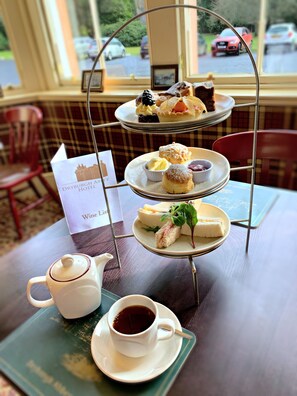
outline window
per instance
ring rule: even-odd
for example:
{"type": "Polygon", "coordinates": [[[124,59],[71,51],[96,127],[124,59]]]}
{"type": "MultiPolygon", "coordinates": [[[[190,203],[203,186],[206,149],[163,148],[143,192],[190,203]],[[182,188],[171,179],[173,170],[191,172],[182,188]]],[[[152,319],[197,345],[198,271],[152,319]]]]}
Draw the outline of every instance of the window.
{"type": "Polygon", "coordinates": [[[20,86],[21,82],[20,81],[19,75],[13,53],[11,49],[7,33],[5,28],[3,19],[0,7],[0,84],[4,89],[9,87],[20,86]]]}
{"type": "MultiPolygon", "coordinates": [[[[255,61],[260,75],[260,79],[262,83],[268,82],[279,83],[283,81],[297,81],[297,36],[296,32],[297,14],[297,3],[290,0],[283,0],[280,5],[277,0],[267,0],[244,2],[237,0],[216,0],[211,2],[202,0],[197,2],[200,6],[207,8],[225,18],[231,23],[242,37],[250,50],[255,61]]],[[[234,33],[224,22],[207,13],[188,9],[185,13],[185,24],[187,31],[185,45],[188,56],[187,69],[188,78],[197,78],[197,75],[206,75],[210,72],[221,81],[232,78],[238,83],[251,82],[254,71],[251,61],[245,47],[234,33]],[[202,42],[197,44],[193,39],[197,34],[202,42]],[[196,19],[190,15],[194,13],[198,15],[196,19]]],[[[196,1],[185,0],[185,4],[196,5],[196,1]]]]}
{"type": "MultiPolygon", "coordinates": [[[[50,0],[44,0],[44,8],[59,76],[61,83],[65,85],[71,81],[80,81],[82,70],[91,69],[99,51],[115,31],[127,20],[144,10],[144,0],[92,0],[88,1],[82,0],[74,0],[54,2],[50,0]]],[[[136,77],[150,77],[150,61],[149,56],[143,57],[141,53],[141,42],[143,37],[147,36],[146,23],[146,18],[139,18],[132,22],[117,34],[107,46],[96,67],[106,69],[106,74],[109,79],[117,78],[130,80],[136,77]]]]}

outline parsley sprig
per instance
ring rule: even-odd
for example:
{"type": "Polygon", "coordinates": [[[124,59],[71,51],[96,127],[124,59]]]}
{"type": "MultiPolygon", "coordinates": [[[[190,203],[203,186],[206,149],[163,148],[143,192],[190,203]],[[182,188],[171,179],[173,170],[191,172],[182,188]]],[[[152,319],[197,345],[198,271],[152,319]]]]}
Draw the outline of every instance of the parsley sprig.
{"type": "Polygon", "coordinates": [[[197,212],[194,206],[189,202],[185,202],[181,203],[175,204],[170,207],[169,212],[165,214],[161,217],[161,221],[170,220],[177,226],[181,226],[186,223],[188,224],[191,230],[191,237],[192,247],[195,248],[194,233],[194,229],[198,221],[197,212]]]}

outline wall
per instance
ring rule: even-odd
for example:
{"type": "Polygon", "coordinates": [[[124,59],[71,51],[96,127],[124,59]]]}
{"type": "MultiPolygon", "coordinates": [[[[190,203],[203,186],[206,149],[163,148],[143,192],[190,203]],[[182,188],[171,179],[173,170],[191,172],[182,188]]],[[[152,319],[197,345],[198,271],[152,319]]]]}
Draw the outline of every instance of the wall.
{"type": "MultiPolygon", "coordinates": [[[[135,157],[147,152],[158,150],[159,146],[176,141],[191,147],[199,147],[211,149],[213,141],[226,134],[253,129],[254,117],[254,107],[242,107],[233,109],[231,117],[217,125],[192,132],[183,134],[162,135],[158,134],[153,135],[134,133],[125,130],[120,126],[107,127],[96,131],[96,137],[99,151],[110,149],[112,152],[118,181],[123,180],[125,167],[135,157]]],[[[40,156],[45,172],[51,171],[50,162],[61,143],[65,143],[69,158],[94,152],[88,121],[85,101],[70,102],[52,101],[43,102],[38,101],[29,103],[40,107],[44,115],[41,137],[41,143],[40,156]]],[[[259,123],[259,129],[297,129],[297,107],[291,106],[284,107],[280,106],[260,106],[259,123]]],[[[93,124],[99,124],[117,121],[114,116],[114,112],[120,104],[111,102],[107,103],[97,102],[91,105],[93,124]]],[[[0,140],[5,144],[5,149],[0,154],[4,161],[8,151],[8,128],[4,121],[3,112],[6,107],[0,107],[0,140]]],[[[274,185],[278,185],[278,179],[282,176],[277,168],[274,185]]],[[[295,170],[295,183],[293,188],[297,189],[297,170],[295,170]]]]}

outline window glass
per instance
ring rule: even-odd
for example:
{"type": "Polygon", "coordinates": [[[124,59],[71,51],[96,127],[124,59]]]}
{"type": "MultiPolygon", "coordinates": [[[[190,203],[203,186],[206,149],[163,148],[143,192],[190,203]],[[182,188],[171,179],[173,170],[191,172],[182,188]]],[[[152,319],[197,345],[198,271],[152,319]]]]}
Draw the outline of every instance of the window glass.
{"type": "MultiPolygon", "coordinates": [[[[137,14],[144,10],[144,0],[63,0],[56,2],[44,0],[45,9],[58,71],[61,81],[68,80],[80,80],[82,70],[87,70],[92,68],[94,60],[102,47],[114,32],[125,22],[137,14]]],[[[131,76],[146,77],[150,76],[150,67],[149,54],[142,51],[149,51],[147,46],[141,46],[142,38],[147,36],[145,16],[135,20],[118,33],[107,46],[96,67],[105,68],[107,77],[114,78],[130,78],[131,76]]]]}
{"type": "MultiPolygon", "coordinates": [[[[190,28],[193,33],[196,28],[198,38],[196,43],[192,41],[192,49],[196,48],[196,52],[189,51],[191,57],[190,64],[190,74],[194,75],[198,74],[207,74],[211,72],[216,74],[227,75],[245,74],[249,75],[254,74],[254,70],[248,54],[240,40],[232,30],[223,21],[216,17],[204,12],[191,10],[187,13],[197,13],[196,24],[198,25],[190,28]]],[[[241,35],[252,52],[255,60],[257,56],[257,32],[259,13],[259,2],[255,0],[248,1],[248,7],[253,7],[253,12],[247,12],[247,6],[240,0],[222,0],[218,1],[198,1],[197,4],[214,12],[226,19],[235,27],[237,32],[241,35]]],[[[188,16],[189,20],[194,21],[194,18],[188,16]]]]}
{"type": "MultiPolygon", "coordinates": [[[[283,76],[297,73],[297,1],[285,0],[281,2],[277,0],[266,0],[266,10],[260,12],[264,1],[252,0],[245,2],[238,0],[215,0],[211,2],[204,0],[199,0],[197,4],[210,10],[223,17],[235,27],[236,31],[240,34],[251,51],[254,59],[258,66],[259,74],[283,76]]],[[[191,21],[189,45],[187,44],[189,56],[189,75],[214,73],[221,76],[254,75],[253,66],[244,45],[229,27],[220,19],[199,10],[197,14],[197,28],[193,18],[186,16],[191,21]],[[196,37],[195,28],[198,34],[197,45],[191,37],[196,37]]],[[[193,4],[193,1],[189,0],[185,4],[193,4]]],[[[188,14],[197,11],[187,10],[188,14]]]]}
{"type": "Polygon", "coordinates": [[[0,11],[0,85],[4,88],[8,88],[11,86],[20,86],[20,80],[19,75],[13,53],[10,47],[9,41],[1,14],[1,8],[0,11]]]}
{"type": "Polygon", "coordinates": [[[297,22],[297,1],[283,0],[279,2],[275,0],[269,0],[267,11],[267,21],[264,45],[264,49],[265,53],[263,65],[263,72],[273,74],[297,73],[297,32],[296,28],[297,22]]]}

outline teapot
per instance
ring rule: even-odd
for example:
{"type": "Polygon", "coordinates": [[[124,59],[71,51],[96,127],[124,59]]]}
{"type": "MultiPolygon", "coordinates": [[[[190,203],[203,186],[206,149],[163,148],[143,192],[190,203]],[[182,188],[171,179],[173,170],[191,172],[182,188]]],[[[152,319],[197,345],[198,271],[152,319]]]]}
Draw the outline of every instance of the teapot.
{"type": "Polygon", "coordinates": [[[47,271],[46,276],[40,276],[32,278],[28,281],[27,288],[27,298],[32,305],[39,308],[47,307],[55,304],[64,318],[69,319],[79,318],[87,315],[99,307],[101,303],[101,292],[103,273],[106,263],[114,257],[110,254],[106,253],[92,258],[85,254],[76,253],[74,254],[67,254],[52,264],[47,271]],[[52,297],[43,301],[34,299],[31,294],[31,287],[35,284],[45,284],[48,288],[52,297]]]}

